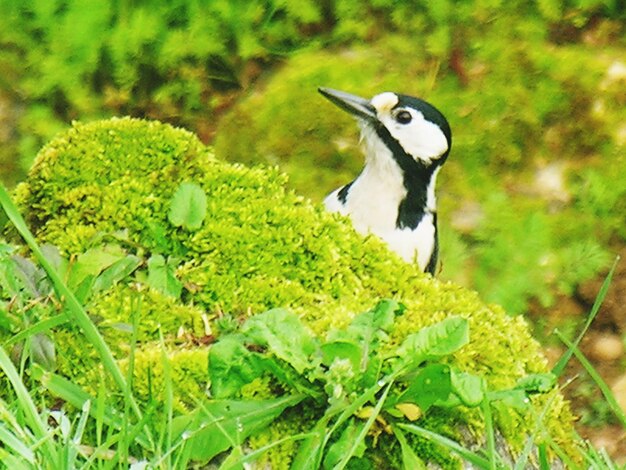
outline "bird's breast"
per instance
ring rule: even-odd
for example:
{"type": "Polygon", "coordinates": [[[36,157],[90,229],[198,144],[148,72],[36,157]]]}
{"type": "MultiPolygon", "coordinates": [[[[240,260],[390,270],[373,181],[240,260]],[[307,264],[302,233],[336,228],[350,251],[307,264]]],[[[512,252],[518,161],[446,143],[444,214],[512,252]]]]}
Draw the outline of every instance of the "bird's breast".
{"type": "Polygon", "coordinates": [[[395,230],[401,201],[406,197],[407,192],[403,185],[385,185],[378,181],[374,182],[357,179],[350,187],[346,198],[339,211],[345,215],[349,215],[356,230],[363,233],[370,232],[379,235],[395,230]]]}

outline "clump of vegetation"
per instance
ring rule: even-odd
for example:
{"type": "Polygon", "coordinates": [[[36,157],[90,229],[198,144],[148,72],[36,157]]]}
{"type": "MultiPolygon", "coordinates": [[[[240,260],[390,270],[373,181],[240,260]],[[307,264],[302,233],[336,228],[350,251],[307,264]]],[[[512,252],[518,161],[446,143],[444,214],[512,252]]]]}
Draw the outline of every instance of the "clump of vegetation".
{"type": "MultiPolygon", "coordinates": [[[[483,304],[475,294],[454,284],[434,280],[389,252],[380,240],[355,234],[348,221],[329,214],[284,187],[286,179],[275,170],[219,162],[191,133],[158,123],[129,119],[115,119],[77,125],[42,148],[28,179],[15,190],[18,205],[38,242],[48,246],[35,254],[61,275],[50,284],[36,264],[27,260],[16,231],[25,233],[19,222],[4,232],[15,248],[2,244],[0,268],[0,294],[4,345],[10,345],[26,380],[41,384],[43,397],[58,396],[82,410],[85,423],[92,402],[96,422],[86,435],[101,436],[89,445],[108,450],[113,443],[101,439],[104,425],[133,437],[121,456],[151,449],[151,427],[168,421],[168,432],[156,441],[185,446],[186,458],[206,460],[234,446],[229,462],[240,458],[244,439],[257,450],[268,450],[268,459],[286,466],[295,455],[296,435],[303,438],[298,455],[338,463],[346,455],[374,462],[417,458],[454,466],[455,458],[430,442],[434,435],[494,447],[496,433],[504,436],[510,451],[529,459],[526,438],[535,439],[538,425],[551,438],[540,454],[556,450],[562,459],[573,455],[572,417],[562,397],[545,373],[546,363],[524,320],[483,304]],[[118,413],[103,408],[105,389],[107,406],[132,411],[145,402],[155,420],[138,418],[120,425],[118,413]],[[216,414],[224,416],[222,431],[211,435],[215,453],[207,455],[205,435],[219,424],[206,418],[216,414]],[[426,403],[424,383],[438,383],[437,393],[426,403]],[[344,450],[348,443],[363,443],[368,449],[355,448],[344,450]],[[51,293],[53,287],[67,302],[61,305],[51,293]],[[207,400],[204,391],[209,386],[214,398],[207,400]],[[314,435],[322,432],[324,446],[314,435]],[[85,304],[86,316],[75,301],[85,304]],[[539,392],[529,403],[526,395],[539,392]]],[[[2,386],[3,400],[10,400],[17,378],[8,374],[12,387],[2,386]]]]}

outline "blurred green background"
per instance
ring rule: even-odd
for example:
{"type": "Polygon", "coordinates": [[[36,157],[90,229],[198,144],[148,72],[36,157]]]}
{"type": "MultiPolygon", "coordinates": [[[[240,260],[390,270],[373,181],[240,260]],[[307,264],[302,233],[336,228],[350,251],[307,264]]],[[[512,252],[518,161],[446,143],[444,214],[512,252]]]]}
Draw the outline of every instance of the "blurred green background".
{"type": "MultiPolygon", "coordinates": [[[[539,337],[555,323],[567,326],[567,313],[580,314],[594,298],[581,293],[580,285],[597,285],[617,253],[626,251],[626,7],[621,0],[539,0],[521,3],[498,0],[430,1],[358,0],[172,0],[20,0],[0,2],[0,178],[10,186],[23,179],[39,148],[73,120],[89,120],[118,115],[152,118],[186,127],[214,146],[220,158],[252,164],[278,165],[289,174],[292,188],[316,201],[356,176],[362,165],[355,122],[316,93],[319,85],[368,96],[387,90],[420,96],[436,105],[448,118],[454,131],[453,149],[439,180],[442,277],[476,289],[487,301],[500,303],[512,314],[524,313],[537,320],[539,337]]],[[[624,338],[623,322],[608,322],[606,327],[624,338]]]]}
{"type": "Polygon", "coordinates": [[[626,238],[626,111],[625,5],[617,0],[543,0],[525,3],[490,0],[399,2],[391,0],[193,1],[22,0],[0,3],[0,155],[2,179],[10,185],[23,178],[40,146],[75,119],[87,120],[116,115],[155,118],[194,130],[205,142],[213,142],[221,158],[253,164],[276,164],[289,174],[294,189],[316,200],[355,177],[362,164],[355,123],[316,94],[320,84],[367,96],[389,90],[420,96],[432,102],[448,116],[454,132],[453,151],[439,182],[442,242],[442,277],[475,287],[487,300],[503,304],[512,313],[526,312],[533,302],[541,308],[553,306],[560,295],[572,296],[577,285],[605,269],[626,238]]]}

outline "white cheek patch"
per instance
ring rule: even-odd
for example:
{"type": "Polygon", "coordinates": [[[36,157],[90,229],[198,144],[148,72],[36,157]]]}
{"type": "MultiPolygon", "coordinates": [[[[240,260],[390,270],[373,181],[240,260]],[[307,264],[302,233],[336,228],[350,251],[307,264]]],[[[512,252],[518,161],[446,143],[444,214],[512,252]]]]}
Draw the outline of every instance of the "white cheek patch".
{"type": "Polygon", "coordinates": [[[408,124],[401,124],[396,122],[391,116],[387,116],[382,120],[385,125],[391,134],[399,143],[407,154],[426,163],[430,163],[434,160],[443,155],[448,149],[448,143],[446,137],[440,127],[433,123],[425,119],[421,113],[414,110],[409,110],[413,116],[413,120],[408,124]]]}
{"type": "Polygon", "coordinates": [[[398,104],[399,100],[398,96],[394,93],[390,92],[384,92],[373,97],[370,102],[374,107],[379,115],[384,114],[389,114],[394,107],[398,104]]]}

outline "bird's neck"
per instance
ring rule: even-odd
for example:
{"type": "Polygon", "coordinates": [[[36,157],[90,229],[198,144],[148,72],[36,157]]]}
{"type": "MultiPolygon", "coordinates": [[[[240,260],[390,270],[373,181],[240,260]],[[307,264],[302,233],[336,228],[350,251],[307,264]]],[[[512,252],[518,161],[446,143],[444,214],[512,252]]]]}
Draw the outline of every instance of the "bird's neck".
{"type": "Polygon", "coordinates": [[[389,201],[390,210],[397,209],[396,227],[415,229],[426,214],[434,214],[436,210],[436,204],[435,187],[440,165],[436,164],[427,165],[416,160],[410,156],[397,144],[390,143],[370,135],[363,135],[366,154],[366,164],[362,172],[354,183],[373,190],[373,196],[385,194],[385,198],[389,201]]]}

